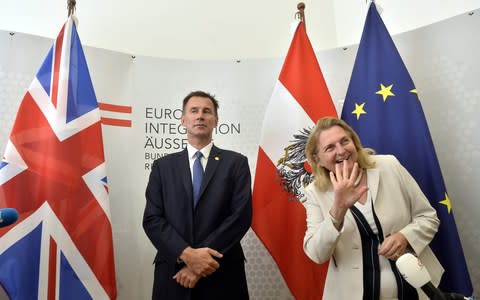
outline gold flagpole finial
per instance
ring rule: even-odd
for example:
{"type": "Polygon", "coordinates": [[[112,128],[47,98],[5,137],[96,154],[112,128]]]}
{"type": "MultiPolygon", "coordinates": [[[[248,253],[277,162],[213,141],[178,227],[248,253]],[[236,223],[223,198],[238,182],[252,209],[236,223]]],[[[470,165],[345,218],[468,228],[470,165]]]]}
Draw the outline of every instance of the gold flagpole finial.
{"type": "Polygon", "coordinates": [[[68,17],[72,16],[75,12],[76,0],[67,0],[68,17]]]}
{"type": "Polygon", "coordinates": [[[304,12],[305,8],[305,3],[301,2],[300,1],[297,5],[297,7],[298,11],[295,14],[295,18],[299,19],[299,20],[305,24],[305,16],[304,12]]]}

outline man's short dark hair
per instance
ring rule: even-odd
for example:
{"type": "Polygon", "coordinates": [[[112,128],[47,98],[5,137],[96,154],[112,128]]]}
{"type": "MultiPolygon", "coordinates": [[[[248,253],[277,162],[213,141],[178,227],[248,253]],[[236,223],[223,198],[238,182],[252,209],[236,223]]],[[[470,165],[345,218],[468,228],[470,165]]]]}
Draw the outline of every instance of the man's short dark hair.
{"type": "Polygon", "coordinates": [[[183,99],[182,114],[184,114],[185,108],[189,100],[193,97],[201,97],[210,99],[214,107],[214,110],[215,116],[218,116],[217,111],[219,107],[218,101],[215,99],[214,95],[212,95],[206,92],[197,90],[199,91],[193,91],[191,92],[183,99]]]}

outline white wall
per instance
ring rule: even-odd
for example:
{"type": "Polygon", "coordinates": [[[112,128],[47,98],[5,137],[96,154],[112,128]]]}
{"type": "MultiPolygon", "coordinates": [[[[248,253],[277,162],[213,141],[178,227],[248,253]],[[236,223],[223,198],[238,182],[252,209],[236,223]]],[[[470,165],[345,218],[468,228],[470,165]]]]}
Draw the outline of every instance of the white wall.
{"type": "MultiPolygon", "coordinates": [[[[210,0],[201,1],[191,0],[117,0],[83,0],[77,2],[76,14],[80,22],[78,30],[84,45],[107,49],[142,56],[189,59],[232,59],[283,57],[290,40],[289,27],[295,13],[298,0],[246,0],[242,1],[210,0]]],[[[314,49],[329,49],[358,43],[363,26],[367,0],[305,0],[306,8],[307,27],[314,49]]],[[[52,38],[56,36],[67,15],[66,0],[0,0],[0,29],[37,35],[52,38]]],[[[480,7],[480,0],[406,0],[398,1],[376,0],[384,9],[383,19],[392,35],[424,26],[480,7]]]]}

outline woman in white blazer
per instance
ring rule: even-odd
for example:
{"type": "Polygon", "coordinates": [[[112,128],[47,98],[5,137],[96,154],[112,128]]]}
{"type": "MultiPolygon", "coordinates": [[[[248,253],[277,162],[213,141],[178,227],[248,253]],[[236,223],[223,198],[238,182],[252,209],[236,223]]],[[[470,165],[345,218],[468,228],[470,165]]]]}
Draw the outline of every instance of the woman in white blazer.
{"type": "Polygon", "coordinates": [[[310,134],[306,147],[306,156],[313,169],[315,180],[306,188],[303,200],[307,215],[307,228],[304,240],[304,250],[308,257],[317,263],[330,261],[323,295],[323,299],[366,299],[370,300],[387,299],[428,299],[424,293],[411,287],[400,275],[394,263],[397,258],[406,252],[412,252],[418,256],[429,272],[435,285],[439,284],[443,269],[428,245],[437,231],[439,223],[436,213],[413,178],[393,155],[373,155],[373,149],[363,148],[357,134],[344,121],[330,117],[320,119],[310,134]]]}

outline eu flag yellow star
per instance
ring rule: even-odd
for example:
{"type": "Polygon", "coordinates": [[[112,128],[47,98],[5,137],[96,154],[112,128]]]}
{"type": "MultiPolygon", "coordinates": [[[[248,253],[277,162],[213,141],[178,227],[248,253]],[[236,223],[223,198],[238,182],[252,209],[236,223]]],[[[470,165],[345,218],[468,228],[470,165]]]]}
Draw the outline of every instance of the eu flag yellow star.
{"type": "Polygon", "coordinates": [[[391,90],[393,86],[393,84],[390,85],[386,87],[382,84],[380,84],[381,89],[375,93],[381,95],[382,95],[384,103],[387,99],[389,96],[395,96],[391,90]]]}
{"type": "Polygon", "coordinates": [[[365,113],[364,108],[365,102],[359,105],[356,102],[355,105],[355,110],[351,112],[353,113],[351,114],[355,114],[357,118],[358,121],[359,119],[361,114],[366,114],[366,111],[365,113]]]}
{"type": "Polygon", "coordinates": [[[447,194],[445,192],[445,199],[439,202],[442,204],[446,206],[447,206],[448,212],[450,215],[452,208],[451,202],[447,194]]]}

